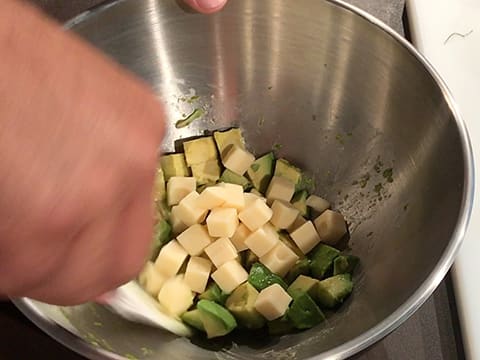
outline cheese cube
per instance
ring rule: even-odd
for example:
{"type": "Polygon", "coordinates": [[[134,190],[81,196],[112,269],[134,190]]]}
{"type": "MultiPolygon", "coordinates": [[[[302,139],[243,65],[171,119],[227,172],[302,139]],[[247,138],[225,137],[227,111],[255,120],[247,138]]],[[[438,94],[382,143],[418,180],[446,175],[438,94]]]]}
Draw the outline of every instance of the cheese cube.
{"type": "Polygon", "coordinates": [[[214,265],[218,268],[225,263],[229,261],[234,260],[237,256],[237,252],[235,247],[227,237],[224,237],[217,240],[204,249],[205,252],[214,265]]]}
{"type": "Polygon", "coordinates": [[[257,190],[255,189],[251,189],[250,192],[250,194],[257,195],[259,197],[264,198],[264,195],[257,190]]]}
{"type": "Polygon", "coordinates": [[[288,202],[290,201],[295,191],[295,185],[289,180],[283,177],[273,176],[268,187],[266,194],[267,199],[270,201],[278,200],[282,200],[288,202]]]}
{"type": "Polygon", "coordinates": [[[330,203],[326,200],[322,198],[315,195],[311,195],[307,198],[306,203],[306,205],[310,207],[316,211],[320,213],[322,213],[326,210],[330,208],[330,203]]]}
{"type": "Polygon", "coordinates": [[[251,232],[244,224],[240,223],[231,239],[231,241],[239,253],[240,252],[248,249],[247,245],[245,243],[246,238],[251,234],[251,232]]]}
{"type": "Polygon", "coordinates": [[[163,285],[168,278],[168,277],[163,274],[156,269],[153,262],[148,261],[141,272],[138,277],[138,281],[142,288],[152,296],[157,297],[158,294],[163,285]]]}
{"type": "Polygon", "coordinates": [[[226,168],[240,175],[244,174],[255,160],[254,155],[247,151],[236,145],[231,145],[227,153],[223,157],[223,163],[226,168]]]}
{"type": "Polygon", "coordinates": [[[279,241],[279,237],[277,233],[271,225],[267,224],[262,227],[251,233],[245,240],[245,244],[256,256],[260,257],[264,255],[274,247],[279,241]]]}
{"type": "Polygon", "coordinates": [[[291,237],[296,244],[305,255],[316,246],[320,242],[320,238],[312,222],[308,221],[290,234],[291,237]]]}
{"type": "Polygon", "coordinates": [[[271,271],[282,277],[286,275],[289,270],[293,267],[299,258],[289,247],[282,242],[279,242],[275,247],[266,254],[258,259],[264,265],[271,271]]]}
{"type": "Polygon", "coordinates": [[[207,246],[211,244],[213,240],[209,235],[206,226],[198,224],[194,224],[176,237],[178,241],[188,253],[189,255],[193,256],[197,256],[201,254],[207,246]]]}
{"type": "Polygon", "coordinates": [[[255,302],[255,309],[269,321],[279,318],[285,314],[292,299],[288,293],[278,284],[273,284],[266,288],[261,291],[258,296],[255,302]]]}
{"type": "Polygon", "coordinates": [[[248,230],[254,231],[258,229],[268,222],[272,217],[273,212],[263,200],[257,199],[251,204],[239,213],[238,217],[242,223],[246,225],[250,229],[248,230]]]}
{"type": "Polygon", "coordinates": [[[247,192],[243,194],[245,195],[244,196],[245,208],[249,206],[255,202],[255,200],[261,199],[262,201],[266,202],[266,198],[263,197],[251,192],[247,192]]]}
{"type": "Polygon", "coordinates": [[[167,183],[167,201],[169,206],[176,205],[185,197],[196,189],[196,182],[195,178],[191,177],[171,177],[167,183]]]}
{"type": "Polygon", "coordinates": [[[180,221],[181,221],[188,226],[191,226],[197,223],[203,222],[207,213],[207,210],[197,207],[195,203],[199,196],[199,194],[195,191],[189,194],[184,198],[180,202],[177,209],[177,215],[180,221]]]}
{"type": "Polygon", "coordinates": [[[210,210],[214,208],[222,205],[225,201],[226,196],[224,188],[219,186],[211,186],[204,189],[195,202],[196,206],[202,209],[206,209],[210,210]]]}
{"type": "Polygon", "coordinates": [[[206,221],[208,229],[210,236],[215,237],[232,237],[235,232],[237,228],[238,224],[237,210],[233,208],[215,208],[209,214],[206,221]]]}
{"type": "Polygon", "coordinates": [[[314,220],[315,226],[320,236],[321,240],[327,244],[333,245],[337,243],[347,232],[347,228],[344,217],[340,213],[330,210],[326,210],[318,217],[314,220]]]}
{"type": "Polygon", "coordinates": [[[175,236],[179,234],[188,228],[188,226],[186,225],[179,219],[178,214],[178,206],[173,206],[171,210],[171,211],[169,219],[170,224],[172,227],[172,232],[175,236]]]}
{"type": "Polygon", "coordinates": [[[164,284],[158,295],[158,300],[162,307],[169,313],[174,316],[178,316],[184,313],[193,303],[194,295],[184,280],[183,275],[179,275],[167,280],[164,284]]]}
{"type": "Polygon", "coordinates": [[[185,282],[189,286],[191,290],[197,293],[202,293],[205,291],[206,287],[210,274],[212,266],[211,262],[207,259],[200,257],[194,257],[196,256],[190,258],[189,262],[188,262],[184,278],[185,282]]]}
{"type": "Polygon", "coordinates": [[[243,194],[243,188],[241,185],[226,183],[221,183],[218,185],[225,189],[224,198],[225,202],[222,206],[224,207],[235,208],[239,210],[243,209],[245,205],[245,202],[243,194]]]}
{"type": "Polygon", "coordinates": [[[307,222],[307,221],[303,216],[299,214],[294,222],[287,230],[290,233],[297,229],[301,226],[307,222]]]}
{"type": "Polygon", "coordinates": [[[226,293],[230,293],[241,284],[248,280],[248,274],[244,268],[236,260],[232,260],[227,262],[217,269],[211,276],[215,283],[220,287],[222,291],[226,293]]]}
{"type": "Polygon", "coordinates": [[[188,255],[187,251],[175,240],[172,240],[162,247],[157,258],[155,262],[155,268],[161,273],[168,277],[171,277],[177,274],[188,255]]]}
{"type": "Polygon", "coordinates": [[[271,223],[279,229],[286,229],[290,227],[294,223],[297,218],[299,214],[299,210],[294,207],[290,204],[280,200],[274,200],[272,204],[272,208],[273,214],[271,219],[271,223]]]}

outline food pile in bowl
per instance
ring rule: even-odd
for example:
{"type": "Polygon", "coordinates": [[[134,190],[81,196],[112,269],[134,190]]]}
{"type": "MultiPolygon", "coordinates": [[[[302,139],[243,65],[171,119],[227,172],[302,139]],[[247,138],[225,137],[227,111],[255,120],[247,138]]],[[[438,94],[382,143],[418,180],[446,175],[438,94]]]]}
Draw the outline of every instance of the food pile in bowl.
{"type": "Polygon", "coordinates": [[[325,321],[325,313],[337,309],[353,290],[352,274],[359,261],[358,257],[341,251],[348,241],[348,228],[343,216],[339,212],[331,210],[328,201],[312,193],[312,181],[299,168],[282,158],[276,159],[273,151],[256,158],[247,148],[240,128],[232,128],[225,131],[214,131],[212,135],[183,141],[183,151],[162,156],[155,185],[156,223],[151,260],[145,266],[138,279],[141,286],[157,300],[162,310],[211,338],[225,336],[237,328],[266,329],[270,335],[280,335],[313,327],[325,321]]]}

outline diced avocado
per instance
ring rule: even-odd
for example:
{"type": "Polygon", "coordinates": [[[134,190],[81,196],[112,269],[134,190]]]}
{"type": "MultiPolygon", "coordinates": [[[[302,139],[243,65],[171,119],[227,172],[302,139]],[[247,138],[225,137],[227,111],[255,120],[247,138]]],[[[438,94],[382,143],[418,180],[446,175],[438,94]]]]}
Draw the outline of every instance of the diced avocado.
{"type": "Polygon", "coordinates": [[[305,292],[297,292],[290,307],[287,312],[287,315],[290,320],[296,329],[306,329],[311,328],[325,320],[324,314],[310,296],[305,292]]]}
{"type": "Polygon", "coordinates": [[[225,169],[220,178],[220,181],[227,183],[230,183],[240,185],[243,187],[244,191],[246,191],[251,188],[252,185],[250,181],[244,176],[237,174],[232,171],[228,169],[225,169]]]}
{"type": "Polygon", "coordinates": [[[307,191],[306,190],[302,190],[300,191],[295,193],[291,201],[291,202],[294,207],[300,211],[300,215],[301,215],[308,218],[310,216],[310,212],[308,207],[306,203],[308,196],[309,196],[307,191]]]}
{"type": "Polygon", "coordinates": [[[215,131],[213,135],[219,152],[222,159],[224,158],[226,154],[230,149],[231,145],[236,145],[242,149],[245,149],[245,142],[241,130],[238,128],[233,128],[226,131],[215,131]]]}
{"type": "Polygon", "coordinates": [[[340,252],[336,249],[324,244],[320,244],[312,250],[311,261],[310,265],[312,276],[320,280],[324,278],[326,274],[332,267],[334,259],[338,256],[340,252]]]}
{"type": "Polygon", "coordinates": [[[193,176],[196,180],[198,185],[202,185],[217,182],[220,177],[221,170],[218,162],[215,158],[214,160],[210,160],[205,162],[191,165],[191,171],[193,176]]]}
{"type": "Polygon", "coordinates": [[[274,166],[274,162],[275,158],[273,153],[269,153],[255,160],[247,171],[247,174],[256,190],[258,190],[261,194],[265,194],[271,179],[273,175],[274,166]]]}
{"type": "Polygon", "coordinates": [[[287,233],[283,233],[283,232],[279,234],[279,239],[297,255],[300,259],[305,257],[305,255],[303,253],[294,242],[287,233]]]}
{"type": "Polygon", "coordinates": [[[251,284],[259,291],[264,289],[273,284],[277,283],[285,289],[287,289],[287,285],[281,277],[273,273],[267,268],[263,264],[257,262],[257,263],[253,264],[250,270],[248,281],[251,284]]]}
{"type": "Polygon", "coordinates": [[[319,282],[317,286],[317,300],[320,306],[327,308],[333,308],[342,303],[347,296],[352,292],[353,288],[353,284],[350,274],[339,274],[326,279],[319,282]]]}
{"type": "Polygon", "coordinates": [[[204,163],[210,160],[218,160],[217,151],[214,140],[212,136],[208,136],[184,142],[183,145],[185,155],[185,159],[188,166],[204,163]]]}
{"type": "Polygon", "coordinates": [[[151,250],[150,254],[150,259],[154,260],[156,259],[161,248],[167,243],[171,240],[171,227],[169,223],[164,219],[159,219],[154,226],[153,238],[151,250]]]}
{"type": "Polygon", "coordinates": [[[291,283],[299,276],[302,275],[309,275],[310,273],[310,259],[306,258],[305,258],[298,260],[296,264],[290,269],[285,278],[286,282],[290,284],[291,283]]]}
{"type": "Polygon", "coordinates": [[[226,301],[225,306],[235,317],[240,324],[249,329],[257,329],[262,328],[265,324],[265,320],[262,315],[257,312],[255,308],[255,303],[259,293],[252,285],[246,282],[235,289],[226,301]]]}
{"type": "Polygon", "coordinates": [[[154,201],[162,201],[165,199],[166,191],[165,183],[165,179],[163,171],[161,167],[158,167],[156,173],[153,191],[153,197],[154,201]]]}
{"type": "Polygon", "coordinates": [[[183,153],[174,153],[176,154],[162,155],[160,160],[165,180],[166,182],[172,177],[177,176],[182,177],[186,177],[190,175],[190,172],[186,164],[185,157],[183,153]]]}
{"type": "Polygon", "coordinates": [[[284,177],[292,182],[295,186],[296,190],[300,190],[302,183],[302,173],[300,169],[291,164],[285,159],[277,159],[275,167],[274,176],[284,177]]]}
{"type": "Polygon", "coordinates": [[[243,252],[242,253],[242,264],[244,268],[249,272],[254,263],[258,262],[258,257],[249,249],[243,252]]]}
{"type": "Polygon", "coordinates": [[[315,300],[317,291],[316,287],[319,281],[319,280],[307,276],[301,275],[288,287],[287,291],[293,298],[299,293],[308,293],[315,300]]]}
{"type": "Polygon", "coordinates": [[[345,274],[346,273],[352,274],[358,264],[360,260],[358,257],[351,255],[339,255],[334,261],[333,275],[345,274]]]}
{"type": "Polygon", "coordinates": [[[197,304],[197,308],[199,311],[200,317],[202,322],[208,338],[211,338],[223,336],[231,332],[237,327],[237,323],[235,319],[231,313],[226,309],[222,306],[213,301],[205,300],[200,300],[197,304]]]}
{"type": "Polygon", "coordinates": [[[195,310],[188,311],[181,315],[181,319],[182,321],[198,330],[202,331],[206,331],[205,330],[203,323],[201,319],[200,311],[197,309],[193,309],[195,310]]]}
{"type": "Polygon", "coordinates": [[[267,322],[268,330],[270,335],[282,335],[290,333],[294,330],[294,327],[292,323],[289,319],[286,313],[285,315],[279,318],[272,321],[267,322]]]}
{"type": "Polygon", "coordinates": [[[216,283],[212,282],[203,293],[198,296],[199,298],[200,299],[212,301],[222,305],[224,304],[229,295],[224,293],[216,283]]]}

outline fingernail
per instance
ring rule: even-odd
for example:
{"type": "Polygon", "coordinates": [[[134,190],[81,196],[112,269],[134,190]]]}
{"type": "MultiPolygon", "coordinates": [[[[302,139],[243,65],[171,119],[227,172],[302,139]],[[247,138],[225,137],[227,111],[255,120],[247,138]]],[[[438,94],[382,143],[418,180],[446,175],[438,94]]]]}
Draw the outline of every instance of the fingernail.
{"type": "Polygon", "coordinates": [[[206,10],[212,10],[220,7],[223,6],[226,1],[224,0],[196,0],[197,4],[201,9],[206,10]]]}
{"type": "Polygon", "coordinates": [[[114,291],[112,291],[103,294],[97,297],[94,301],[99,304],[107,304],[109,301],[114,295],[114,291]]]}

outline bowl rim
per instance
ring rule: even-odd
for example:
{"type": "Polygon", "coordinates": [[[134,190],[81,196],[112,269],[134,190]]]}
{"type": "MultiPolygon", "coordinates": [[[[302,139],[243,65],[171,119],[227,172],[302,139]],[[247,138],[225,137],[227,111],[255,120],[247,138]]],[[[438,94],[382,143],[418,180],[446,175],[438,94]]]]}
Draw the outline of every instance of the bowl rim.
{"type": "MultiPolygon", "coordinates": [[[[432,294],[441,282],[451,267],[463,241],[469,222],[473,206],[474,194],[474,164],[472,147],[466,124],[460,113],[458,106],[445,82],[427,58],[418,51],[411,43],[385,23],[367,12],[342,0],[323,0],[329,3],[342,8],[362,18],[382,31],[407,50],[424,68],[439,88],[453,116],[459,132],[464,160],[464,174],[463,193],[459,215],[450,241],[438,262],[430,274],[412,295],[390,315],[360,335],[326,352],[309,358],[310,360],[331,359],[345,359],[366,349],[392,332],[408,319],[432,294]]],[[[109,351],[94,347],[72,332],[59,325],[44,315],[31,299],[24,298],[11,300],[19,310],[44,332],[68,348],[91,359],[104,360],[108,359],[121,360],[126,358],[109,351]]],[[[82,22],[107,10],[111,7],[128,0],[110,0],[83,12],[64,23],[64,28],[69,29],[82,22]]]]}

